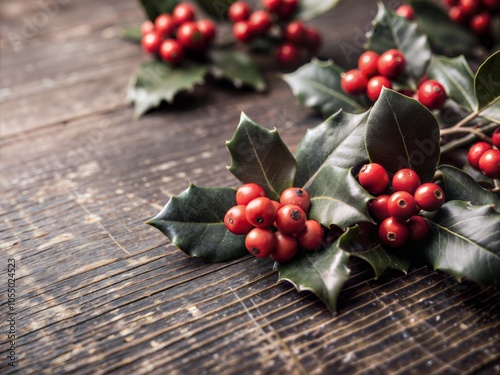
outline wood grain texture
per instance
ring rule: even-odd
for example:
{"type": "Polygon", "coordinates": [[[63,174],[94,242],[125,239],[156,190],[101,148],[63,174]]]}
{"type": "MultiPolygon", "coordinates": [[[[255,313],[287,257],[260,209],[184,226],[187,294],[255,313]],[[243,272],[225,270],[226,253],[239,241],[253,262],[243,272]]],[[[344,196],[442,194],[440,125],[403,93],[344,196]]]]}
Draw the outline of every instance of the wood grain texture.
{"type": "MultiPolygon", "coordinates": [[[[340,296],[338,315],[332,316],[311,293],[297,293],[288,283],[278,283],[270,261],[260,261],[249,256],[225,264],[210,264],[186,257],[154,229],[143,223],[157,213],[172,194],[181,193],[190,181],[200,186],[236,186],[237,182],[226,170],[230,157],[223,143],[232,136],[242,110],[265,127],[276,127],[287,144],[294,149],[307,129],[322,120],[297,105],[287,85],[267,69],[270,91],[263,95],[209,82],[207,87],[197,89],[192,99],[177,101],[178,108],[165,107],[134,122],[132,109],[125,101],[126,81],[139,63],[147,59],[137,46],[116,38],[116,27],[137,23],[144,19],[136,1],[66,1],[48,23],[16,51],[7,33],[23,29],[22,16],[32,17],[40,11],[39,1],[1,2],[2,25],[0,63],[0,246],[3,265],[10,256],[16,260],[17,292],[17,369],[8,368],[2,354],[0,373],[41,374],[194,374],[499,374],[499,291],[490,288],[482,289],[469,282],[458,283],[448,275],[422,267],[412,268],[407,276],[395,274],[374,281],[372,272],[363,262],[352,263],[352,276],[340,296]]],[[[324,53],[345,67],[353,65],[376,2],[345,1],[315,22],[327,31],[324,53]]],[[[2,325],[0,348],[6,348],[6,325],[2,325]]],[[[6,296],[6,282],[1,282],[0,295],[6,296]]],[[[7,303],[1,300],[2,315],[7,303]]]]}

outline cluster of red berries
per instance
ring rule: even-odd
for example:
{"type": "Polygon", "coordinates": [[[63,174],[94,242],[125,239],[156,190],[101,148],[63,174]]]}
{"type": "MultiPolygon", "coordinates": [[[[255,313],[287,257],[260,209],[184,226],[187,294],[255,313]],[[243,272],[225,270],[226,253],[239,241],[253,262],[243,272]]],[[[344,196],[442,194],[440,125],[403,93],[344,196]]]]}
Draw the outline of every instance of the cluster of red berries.
{"type": "Polygon", "coordinates": [[[296,0],[262,0],[262,4],[265,9],[252,11],[251,7],[244,1],[238,1],[232,4],[229,9],[229,18],[234,22],[233,29],[233,33],[236,39],[241,42],[250,42],[256,37],[268,35],[276,24],[281,32],[281,44],[278,49],[277,56],[278,62],[285,67],[293,67],[299,65],[302,59],[301,53],[301,49],[305,48],[310,51],[314,51],[318,49],[321,43],[321,38],[319,33],[316,29],[307,26],[303,23],[299,21],[288,22],[298,9],[300,3],[296,0]]]}
{"type": "Polygon", "coordinates": [[[377,198],[369,202],[368,208],[371,216],[379,225],[378,232],[380,241],[385,245],[394,248],[402,246],[409,240],[418,241],[424,238],[430,231],[429,225],[425,219],[419,215],[420,211],[436,211],[443,205],[445,198],[443,190],[435,183],[421,183],[419,175],[412,169],[404,168],[396,172],[392,178],[392,189],[389,185],[390,179],[386,170],[381,164],[371,163],[363,166],[359,173],[358,178],[360,185],[377,198]]]}
{"type": "MultiPolygon", "coordinates": [[[[380,55],[373,51],[366,51],[359,56],[358,63],[358,68],[350,70],[342,74],[341,81],[341,86],[344,91],[351,95],[360,95],[365,93],[371,101],[375,102],[379,97],[383,87],[391,89],[392,85],[391,79],[395,79],[405,73],[406,65],[406,60],[404,55],[401,51],[394,49],[390,49],[380,55]]],[[[416,93],[409,90],[401,90],[406,95],[411,95],[430,110],[440,109],[448,97],[444,88],[438,81],[425,79],[420,83],[416,93]]]]}
{"type": "Polygon", "coordinates": [[[302,188],[293,187],[283,191],[279,202],[267,198],[264,189],[255,183],[247,183],[238,188],[236,195],[236,205],[228,210],[224,219],[224,224],[229,231],[238,235],[246,235],[245,245],[248,251],[259,258],[270,257],[277,262],[282,263],[290,261],[299,250],[299,246],[308,251],[313,251],[321,247],[324,238],[323,229],[317,221],[307,219],[307,214],[311,205],[309,194],[302,188]]]}
{"type": "Polygon", "coordinates": [[[448,7],[448,16],[454,21],[462,24],[479,37],[484,38],[482,37],[488,38],[491,34],[492,16],[500,11],[500,2],[497,0],[443,0],[443,3],[448,7]]]}
{"type": "Polygon", "coordinates": [[[175,65],[181,63],[188,52],[195,55],[204,53],[215,37],[216,33],[216,28],[214,23],[207,19],[203,19],[195,21],[196,12],[193,6],[187,3],[180,3],[173,9],[172,14],[161,14],[155,19],[154,23],[148,20],[141,25],[141,30],[142,36],[141,43],[144,50],[150,53],[158,55],[166,62],[175,65]]]}
{"type": "Polygon", "coordinates": [[[469,163],[473,168],[481,171],[486,176],[493,179],[500,179],[500,128],[497,128],[492,135],[492,144],[484,141],[480,141],[472,145],[468,152],[468,159],[469,163]]]}

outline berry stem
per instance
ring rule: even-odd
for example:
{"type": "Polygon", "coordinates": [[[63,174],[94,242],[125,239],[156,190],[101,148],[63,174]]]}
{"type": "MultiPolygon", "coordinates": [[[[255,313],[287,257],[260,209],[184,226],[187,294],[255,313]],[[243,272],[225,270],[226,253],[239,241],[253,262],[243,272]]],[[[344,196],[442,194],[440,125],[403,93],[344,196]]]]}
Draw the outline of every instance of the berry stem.
{"type": "Polygon", "coordinates": [[[491,143],[491,138],[484,134],[482,130],[481,129],[473,128],[450,128],[446,129],[442,129],[441,132],[441,136],[451,135],[461,133],[472,133],[476,135],[479,138],[489,143],[491,143]]]}
{"type": "MultiPolygon", "coordinates": [[[[441,153],[443,154],[450,151],[460,147],[465,146],[469,144],[478,138],[477,131],[481,132],[487,132],[496,128],[499,125],[495,123],[490,123],[483,126],[478,130],[474,131],[467,131],[469,134],[461,138],[456,139],[449,142],[441,146],[441,153]]],[[[455,134],[462,132],[461,130],[453,128],[443,129],[441,131],[441,135],[443,135],[443,131],[446,130],[448,131],[446,135],[455,134]],[[453,129],[456,132],[452,132],[453,129]]]]}
{"type": "Polygon", "coordinates": [[[479,113],[479,111],[474,111],[467,116],[449,129],[449,130],[456,129],[460,128],[466,125],[477,117],[478,117],[479,113]]]}

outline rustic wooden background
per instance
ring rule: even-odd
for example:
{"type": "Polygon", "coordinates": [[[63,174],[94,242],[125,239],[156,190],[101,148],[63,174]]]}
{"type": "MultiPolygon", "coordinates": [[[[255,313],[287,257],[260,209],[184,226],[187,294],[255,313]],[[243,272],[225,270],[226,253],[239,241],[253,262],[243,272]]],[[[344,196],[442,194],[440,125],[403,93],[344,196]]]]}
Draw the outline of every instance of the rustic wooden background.
{"type": "MultiPolygon", "coordinates": [[[[482,289],[469,282],[457,283],[452,277],[425,267],[412,268],[407,276],[393,275],[374,282],[371,270],[359,262],[352,265],[352,277],[341,294],[338,314],[333,316],[311,293],[297,293],[289,283],[278,283],[270,261],[260,261],[250,256],[224,264],[210,264],[185,256],[157,231],[143,223],[161,209],[171,195],[183,191],[190,181],[203,186],[237,186],[236,180],[225,170],[230,158],[224,143],[233,133],[242,110],[264,126],[277,127],[287,144],[294,148],[308,128],[321,122],[319,117],[296,105],[288,86],[269,68],[266,74],[271,90],[264,95],[212,83],[196,91],[193,100],[180,100],[176,109],[166,107],[135,121],[125,96],[128,79],[141,61],[149,60],[137,45],[119,39],[117,27],[139,24],[144,18],[136,0],[10,0],[1,2],[0,175],[1,324],[0,329],[0,373],[43,374],[73,373],[174,374],[499,374],[499,291],[490,288],[482,289]],[[7,366],[7,258],[16,260],[16,369],[7,366]]],[[[345,1],[315,22],[325,30],[326,46],[321,53],[346,67],[353,64],[376,8],[375,1],[345,1]]]]}

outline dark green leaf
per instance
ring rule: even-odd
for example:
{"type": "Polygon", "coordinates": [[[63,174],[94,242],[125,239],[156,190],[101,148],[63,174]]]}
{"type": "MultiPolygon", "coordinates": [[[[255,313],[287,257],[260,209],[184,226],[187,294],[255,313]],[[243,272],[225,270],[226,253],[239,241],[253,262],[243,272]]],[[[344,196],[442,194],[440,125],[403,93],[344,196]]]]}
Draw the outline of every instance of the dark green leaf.
{"type": "Polygon", "coordinates": [[[443,52],[446,55],[453,56],[457,56],[461,54],[471,55],[474,48],[478,45],[478,41],[471,32],[458,23],[451,20],[445,12],[441,8],[431,1],[425,0],[412,0],[411,4],[415,10],[416,14],[416,18],[420,29],[427,35],[432,46],[443,52]]]}
{"type": "Polygon", "coordinates": [[[339,111],[319,125],[307,131],[296,152],[295,157],[298,165],[295,186],[302,186],[324,165],[333,165],[345,168],[349,168],[368,160],[364,142],[366,129],[366,120],[369,112],[358,114],[350,114],[343,111],[339,111]]]}
{"type": "Polygon", "coordinates": [[[192,90],[195,84],[203,83],[205,75],[208,69],[205,65],[185,64],[178,67],[173,67],[160,61],[142,63],[131,80],[128,92],[128,99],[135,104],[135,116],[139,117],[150,109],[158,107],[162,101],[172,102],[176,94],[181,91],[188,90],[192,90]]]}
{"type": "Polygon", "coordinates": [[[228,188],[201,188],[191,184],[188,189],[177,196],[172,196],[161,212],[147,223],[157,228],[170,239],[173,244],[190,256],[197,257],[212,262],[222,262],[238,258],[248,253],[244,244],[245,236],[234,235],[226,229],[223,221],[227,210],[236,204],[235,196],[236,190],[228,188]]]}
{"type": "Polygon", "coordinates": [[[140,28],[141,27],[134,26],[130,26],[132,27],[128,27],[121,29],[121,34],[122,38],[129,40],[136,43],[140,43],[142,38],[142,34],[140,28]]]}
{"type": "Polygon", "coordinates": [[[431,227],[431,233],[428,240],[423,249],[428,259],[435,269],[440,269],[453,275],[460,280],[465,277],[476,282],[481,285],[500,285],[500,214],[494,210],[492,206],[475,206],[463,201],[454,200],[446,203],[435,215],[430,214],[426,215],[431,227]]]}
{"type": "Polygon", "coordinates": [[[230,49],[216,50],[214,49],[209,53],[213,64],[212,68],[214,76],[228,78],[237,87],[244,85],[251,87],[257,91],[264,91],[266,88],[266,83],[264,79],[257,69],[248,55],[241,51],[237,51],[230,49]]]}
{"type": "Polygon", "coordinates": [[[300,6],[298,11],[295,15],[294,18],[306,21],[308,21],[325,13],[332,8],[336,6],[339,0],[300,0],[300,6]]]}
{"type": "Polygon", "coordinates": [[[157,16],[163,13],[172,13],[173,9],[180,2],[176,0],[141,0],[140,2],[144,9],[147,16],[153,23],[157,16]]]}
{"type": "Polygon", "coordinates": [[[362,221],[371,222],[372,220],[367,209],[367,204],[370,199],[374,199],[358,183],[351,173],[349,169],[342,168],[331,165],[325,165],[305,187],[311,198],[311,208],[309,213],[309,217],[319,222],[324,226],[328,228],[333,224],[343,229],[362,221]]]}
{"type": "Polygon", "coordinates": [[[228,18],[228,10],[231,4],[237,0],[216,0],[218,1],[210,0],[196,0],[196,2],[206,13],[217,21],[222,22],[228,18]]]}
{"type": "Polygon", "coordinates": [[[367,98],[361,97],[354,97],[344,92],[340,83],[343,70],[331,62],[324,62],[317,60],[313,60],[312,62],[304,65],[296,71],[292,73],[284,75],[284,79],[290,86],[293,92],[300,104],[308,108],[312,108],[327,117],[335,113],[340,109],[352,113],[361,113],[366,111],[370,106],[367,102],[367,98]]]}
{"type": "Polygon", "coordinates": [[[500,207],[500,199],[492,192],[481,187],[473,178],[463,171],[457,168],[447,165],[439,166],[439,171],[441,172],[445,186],[446,198],[447,201],[454,200],[460,200],[469,202],[474,205],[494,205],[498,211],[500,207]]]}
{"type": "Polygon", "coordinates": [[[482,116],[496,122],[500,122],[500,51],[498,51],[491,56],[479,67],[474,80],[475,93],[478,104],[478,110],[482,116]]]}
{"type": "Polygon", "coordinates": [[[383,88],[380,98],[376,102],[369,115],[366,136],[366,147],[371,161],[381,164],[390,172],[394,173],[398,170],[405,167],[415,169],[423,181],[431,181],[440,158],[440,132],[436,118],[428,109],[415,100],[388,89],[383,88]]]}
{"type": "Polygon", "coordinates": [[[450,58],[439,56],[433,56],[428,71],[428,77],[439,82],[445,87],[448,97],[452,99],[463,108],[469,112],[473,112],[477,107],[477,102],[474,95],[474,77],[464,57],[460,56],[455,58],[450,58]]]}
{"type": "Polygon", "coordinates": [[[431,51],[428,43],[427,36],[419,31],[415,22],[411,22],[404,18],[393,14],[383,4],[379,3],[379,9],[372,28],[367,35],[367,49],[372,50],[378,53],[382,53],[390,49],[396,49],[402,52],[406,59],[407,65],[406,72],[411,78],[410,84],[415,89],[419,80],[425,73],[431,57],[431,51]]]}
{"type": "Polygon", "coordinates": [[[296,169],[296,161],[291,153],[280,137],[276,129],[269,130],[255,123],[242,112],[240,122],[232,139],[226,143],[232,158],[229,171],[243,183],[253,182],[263,187],[268,197],[273,199],[278,200],[282,191],[293,185],[296,169]]]}

